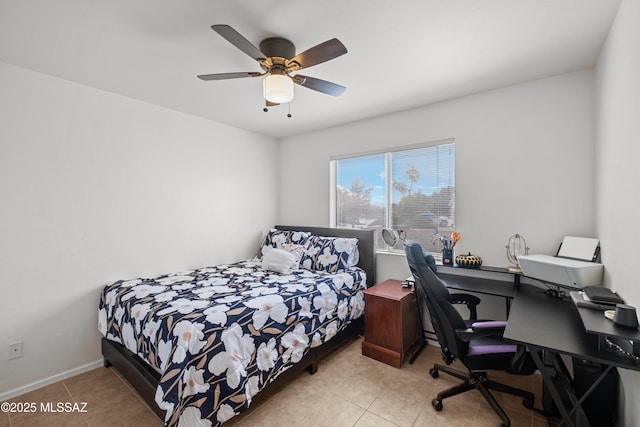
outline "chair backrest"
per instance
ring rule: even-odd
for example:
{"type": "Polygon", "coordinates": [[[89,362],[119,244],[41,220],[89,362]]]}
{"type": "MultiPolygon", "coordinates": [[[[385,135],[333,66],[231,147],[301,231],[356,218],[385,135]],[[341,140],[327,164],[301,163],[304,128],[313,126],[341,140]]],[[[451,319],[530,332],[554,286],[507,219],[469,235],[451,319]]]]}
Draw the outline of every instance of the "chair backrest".
{"type": "Polygon", "coordinates": [[[432,255],[427,252],[423,251],[422,247],[417,242],[411,241],[407,241],[404,246],[405,246],[405,253],[410,267],[422,265],[423,266],[429,266],[435,273],[437,270],[437,266],[435,260],[432,255]]]}
{"type": "Polygon", "coordinates": [[[435,273],[431,265],[435,266],[435,262],[430,254],[425,254],[422,248],[418,243],[413,242],[405,245],[405,251],[410,269],[415,281],[415,287],[419,302],[426,305],[432,324],[442,350],[446,362],[451,363],[454,358],[465,358],[469,348],[469,343],[461,341],[455,333],[455,329],[466,329],[465,321],[449,300],[449,292],[444,284],[435,273]]]}

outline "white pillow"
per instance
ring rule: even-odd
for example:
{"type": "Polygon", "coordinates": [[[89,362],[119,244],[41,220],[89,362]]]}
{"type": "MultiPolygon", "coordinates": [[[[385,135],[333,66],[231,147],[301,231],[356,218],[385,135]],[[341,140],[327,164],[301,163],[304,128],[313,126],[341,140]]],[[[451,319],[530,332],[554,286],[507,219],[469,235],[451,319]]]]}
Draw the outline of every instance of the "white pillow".
{"type": "Polygon", "coordinates": [[[299,258],[297,258],[294,254],[282,249],[273,248],[264,255],[262,259],[262,269],[274,271],[283,274],[289,273],[298,263],[299,258]]]}

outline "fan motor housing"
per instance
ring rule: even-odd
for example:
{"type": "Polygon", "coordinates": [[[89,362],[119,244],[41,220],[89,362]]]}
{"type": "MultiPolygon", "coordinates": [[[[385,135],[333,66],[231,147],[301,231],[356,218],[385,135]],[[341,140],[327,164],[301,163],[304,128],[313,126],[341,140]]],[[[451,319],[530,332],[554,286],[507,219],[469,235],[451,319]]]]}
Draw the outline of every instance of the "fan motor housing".
{"type": "Polygon", "coordinates": [[[292,59],[295,55],[295,45],[290,41],[286,39],[278,37],[274,37],[268,38],[260,42],[259,48],[261,52],[265,54],[268,58],[273,57],[278,57],[288,59],[292,59]]]}

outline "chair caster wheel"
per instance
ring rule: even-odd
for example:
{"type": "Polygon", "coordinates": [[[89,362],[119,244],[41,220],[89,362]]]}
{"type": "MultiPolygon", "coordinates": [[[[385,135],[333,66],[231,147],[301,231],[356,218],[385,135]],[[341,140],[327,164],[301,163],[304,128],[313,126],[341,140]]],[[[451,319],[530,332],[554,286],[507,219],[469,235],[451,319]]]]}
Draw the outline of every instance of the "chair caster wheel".
{"type": "Polygon", "coordinates": [[[443,405],[441,401],[436,398],[434,398],[431,403],[432,403],[432,405],[436,411],[440,411],[443,409],[443,405]]]}
{"type": "Polygon", "coordinates": [[[439,372],[436,368],[431,368],[429,371],[429,375],[430,373],[431,377],[435,379],[439,377],[439,372]]]}

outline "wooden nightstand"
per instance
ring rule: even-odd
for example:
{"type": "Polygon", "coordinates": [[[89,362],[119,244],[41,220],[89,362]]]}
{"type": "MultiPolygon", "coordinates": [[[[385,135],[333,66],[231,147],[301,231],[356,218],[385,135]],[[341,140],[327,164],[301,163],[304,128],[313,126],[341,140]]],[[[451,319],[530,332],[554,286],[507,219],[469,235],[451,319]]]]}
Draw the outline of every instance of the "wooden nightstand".
{"type": "Polygon", "coordinates": [[[362,346],[362,354],[395,367],[401,367],[405,360],[420,347],[424,340],[421,326],[419,324],[418,309],[414,292],[409,288],[403,288],[399,280],[387,280],[370,288],[365,291],[365,336],[362,346]]]}

